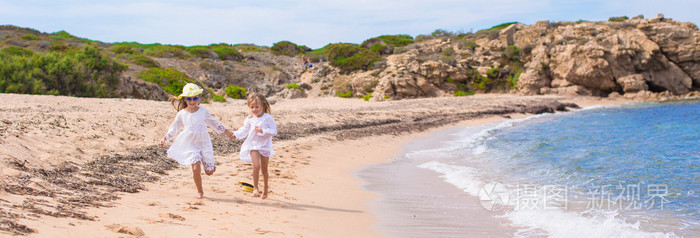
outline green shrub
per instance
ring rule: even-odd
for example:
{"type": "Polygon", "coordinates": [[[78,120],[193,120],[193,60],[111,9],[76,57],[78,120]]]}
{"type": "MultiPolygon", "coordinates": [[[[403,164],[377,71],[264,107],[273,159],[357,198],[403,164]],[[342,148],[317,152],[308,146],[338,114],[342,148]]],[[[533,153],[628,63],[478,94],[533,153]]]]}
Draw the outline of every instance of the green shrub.
{"type": "Polygon", "coordinates": [[[234,45],[233,47],[238,50],[242,50],[244,52],[263,52],[268,51],[264,48],[249,44],[236,44],[238,45],[234,45]]]}
{"type": "Polygon", "coordinates": [[[40,40],[40,37],[34,34],[26,34],[21,37],[21,39],[26,40],[40,40]]]}
{"type": "Polygon", "coordinates": [[[0,48],[0,53],[13,56],[30,56],[34,54],[35,53],[31,50],[20,47],[14,46],[10,46],[6,47],[0,48]]]}
{"type": "Polygon", "coordinates": [[[623,21],[630,19],[626,16],[621,16],[617,17],[610,17],[608,21],[613,22],[625,22],[623,21]]]}
{"type": "Polygon", "coordinates": [[[498,77],[500,73],[500,69],[498,67],[494,67],[492,68],[487,70],[487,74],[486,72],[487,77],[488,77],[492,79],[498,78],[498,77]]]}
{"type": "Polygon", "coordinates": [[[247,89],[244,88],[239,86],[233,85],[229,85],[229,86],[225,88],[225,91],[228,96],[235,99],[244,99],[247,93],[247,89]]]}
{"type": "Polygon", "coordinates": [[[442,29],[436,29],[431,35],[434,37],[448,37],[453,35],[452,33],[442,29]]]}
{"type": "Polygon", "coordinates": [[[184,73],[172,68],[152,68],[143,71],[137,75],[137,77],[149,82],[152,82],[157,84],[167,92],[173,95],[180,95],[185,84],[195,81],[190,78],[184,73]]]}
{"type": "Polygon", "coordinates": [[[512,76],[509,76],[508,79],[508,83],[510,88],[512,89],[516,89],[517,87],[517,83],[520,76],[522,72],[519,72],[512,76]]]}
{"type": "Polygon", "coordinates": [[[390,46],[395,47],[405,46],[414,43],[414,42],[413,38],[409,35],[405,35],[399,34],[401,35],[384,35],[377,37],[375,37],[381,39],[384,43],[390,46]]]}
{"type": "Polygon", "coordinates": [[[488,29],[489,31],[496,30],[500,30],[504,29],[513,24],[518,23],[516,22],[506,22],[508,23],[504,23],[491,27],[493,28],[488,29]]]}
{"type": "Polygon", "coordinates": [[[160,66],[158,63],[149,57],[142,55],[137,55],[132,61],[134,64],[149,68],[159,68],[160,66]]]}
{"type": "Polygon", "coordinates": [[[72,51],[76,51],[79,49],[77,48],[72,46],[68,46],[64,44],[60,43],[54,43],[49,47],[49,51],[54,52],[63,52],[72,51]]]}
{"type": "Polygon", "coordinates": [[[143,54],[148,56],[162,58],[176,57],[182,59],[187,59],[191,56],[185,51],[186,47],[179,45],[162,45],[158,43],[152,44],[142,44],[134,42],[120,42],[113,45],[123,45],[131,47],[134,50],[143,52],[143,54]]]}
{"type": "Polygon", "coordinates": [[[368,101],[371,99],[372,95],[371,91],[370,93],[368,93],[362,96],[363,100],[368,101]]]}
{"type": "Polygon", "coordinates": [[[226,101],[225,97],[221,96],[222,95],[213,94],[213,100],[216,102],[226,102],[226,101]]]}
{"type": "Polygon", "coordinates": [[[373,64],[381,59],[379,54],[368,49],[360,47],[359,45],[342,43],[330,44],[324,47],[331,65],[340,69],[342,73],[347,73],[358,70],[368,70],[372,68],[373,64]]]}
{"type": "Polygon", "coordinates": [[[465,91],[467,92],[460,90],[456,90],[454,94],[454,96],[458,96],[456,97],[463,96],[470,96],[475,94],[475,92],[471,91],[465,91]]]}
{"type": "Polygon", "coordinates": [[[302,91],[304,90],[301,87],[295,83],[290,83],[292,84],[288,84],[284,87],[288,88],[295,89],[302,91]]]}
{"type": "Polygon", "coordinates": [[[384,99],[390,99],[391,97],[387,95],[386,96],[385,94],[384,99]]]}
{"type": "Polygon", "coordinates": [[[353,96],[353,92],[351,91],[338,91],[340,92],[336,92],[336,94],[338,97],[345,98],[351,98],[353,96]]]}
{"type": "Polygon", "coordinates": [[[57,32],[50,34],[52,38],[52,39],[57,40],[69,40],[74,39],[77,37],[73,36],[67,32],[62,30],[62,31],[57,32]]]}
{"type": "Polygon", "coordinates": [[[331,44],[329,44],[320,49],[313,50],[305,53],[305,54],[307,57],[311,62],[328,61],[328,54],[327,47],[331,44]]]}
{"type": "Polygon", "coordinates": [[[275,43],[271,48],[271,52],[276,55],[279,55],[294,56],[298,54],[307,52],[311,50],[311,49],[305,46],[299,46],[291,42],[287,41],[282,41],[275,43]]]}
{"type": "Polygon", "coordinates": [[[210,48],[206,46],[193,46],[185,48],[185,51],[195,56],[202,58],[212,58],[212,56],[210,53],[210,48]]]}
{"type": "Polygon", "coordinates": [[[379,44],[373,44],[375,45],[371,45],[373,46],[369,48],[370,51],[378,53],[383,52],[387,47],[388,49],[388,46],[379,44]]]}
{"type": "Polygon", "coordinates": [[[446,82],[450,83],[454,83],[454,79],[450,78],[452,77],[447,77],[446,80],[446,82]]]}
{"type": "Polygon", "coordinates": [[[132,54],[136,53],[131,46],[127,45],[113,45],[111,49],[111,51],[115,53],[116,54],[132,54]]]}
{"type": "Polygon", "coordinates": [[[92,46],[86,46],[81,49],[77,49],[73,51],[41,53],[17,53],[15,49],[6,49],[0,50],[0,92],[11,93],[40,94],[63,95],[86,97],[110,97],[118,82],[118,75],[127,69],[127,65],[121,64],[113,60],[99,48],[92,46]]]}
{"type": "Polygon", "coordinates": [[[240,60],[244,58],[234,47],[229,46],[225,44],[221,44],[217,45],[212,45],[211,48],[218,56],[221,60],[240,60]]]}

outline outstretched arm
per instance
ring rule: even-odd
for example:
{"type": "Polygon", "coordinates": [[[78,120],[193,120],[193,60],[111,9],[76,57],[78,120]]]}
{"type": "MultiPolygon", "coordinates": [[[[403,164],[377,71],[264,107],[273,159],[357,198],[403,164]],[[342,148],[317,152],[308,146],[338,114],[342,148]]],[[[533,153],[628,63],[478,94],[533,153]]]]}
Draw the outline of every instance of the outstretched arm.
{"type": "Polygon", "coordinates": [[[183,123],[181,119],[180,114],[178,114],[173,122],[170,127],[166,135],[161,139],[160,144],[161,145],[163,145],[168,141],[177,135],[183,125],[183,123]]]}
{"type": "Polygon", "coordinates": [[[246,138],[248,134],[251,129],[251,125],[248,119],[246,118],[245,122],[244,120],[244,125],[237,130],[233,132],[234,136],[234,139],[242,139],[246,138]]]}
{"type": "Polygon", "coordinates": [[[205,119],[205,124],[211,128],[217,133],[225,133],[227,130],[225,126],[224,126],[216,119],[210,114],[208,110],[207,109],[205,119]]]}

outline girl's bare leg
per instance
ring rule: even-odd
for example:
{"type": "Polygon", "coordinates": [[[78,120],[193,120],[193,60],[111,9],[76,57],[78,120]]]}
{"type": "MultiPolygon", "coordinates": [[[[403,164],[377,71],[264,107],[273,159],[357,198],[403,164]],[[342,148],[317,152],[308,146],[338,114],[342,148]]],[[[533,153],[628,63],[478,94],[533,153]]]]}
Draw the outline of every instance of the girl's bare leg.
{"type": "Polygon", "coordinates": [[[264,189],[261,197],[262,199],[266,199],[268,194],[269,188],[268,182],[269,178],[268,171],[269,157],[265,157],[261,155],[260,157],[261,171],[263,176],[264,184],[264,189]]]}
{"type": "Polygon", "coordinates": [[[253,164],[253,183],[254,187],[253,196],[256,197],[260,196],[259,185],[258,186],[260,168],[261,164],[260,157],[261,157],[258,151],[254,150],[250,152],[253,164]]]}
{"type": "Polygon", "coordinates": [[[197,189],[198,191],[198,196],[194,197],[200,200],[203,196],[202,180],[201,175],[201,161],[199,161],[194,164],[192,164],[192,168],[194,181],[197,189]]]}

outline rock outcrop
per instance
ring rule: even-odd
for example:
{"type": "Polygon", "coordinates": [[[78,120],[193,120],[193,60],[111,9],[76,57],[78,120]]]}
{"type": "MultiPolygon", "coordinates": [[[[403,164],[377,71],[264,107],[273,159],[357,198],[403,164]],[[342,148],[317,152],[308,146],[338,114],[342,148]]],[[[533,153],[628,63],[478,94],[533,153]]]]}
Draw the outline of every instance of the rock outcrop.
{"type": "MultiPolygon", "coordinates": [[[[694,24],[677,22],[660,16],[652,19],[637,17],[620,22],[539,22],[530,26],[515,23],[500,31],[469,35],[461,39],[442,37],[426,40],[410,45],[387,57],[386,66],[371,73],[353,73],[348,76],[356,80],[377,81],[373,96],[375,100],[444,96],[451,95],[457,90],[518,93],[528,95],[549,94],[606,96],[611,93],[623,94],[649,91],[653,94],[667,91],[674,95],[683,95],[700,88],[700,32],[694,24]],[[522,51],[515,63],[508,56],[508,48],[513,46],[522,51]],[[480,88],[475,85],[489,81],[496,86],[480,88]],[[517,83],[509,86],[507,77],[517,77],[517,83]],[[469,41],[476,43],[477,47],[466,47],[469,41]]],[[[356,97],[365,93],[367,89],[353,88],[356,97]]]]}
{"type": "MultiPolygon", "coordinates": [[[[630,19],[620,18],[602,22],[555,22],[541,21],[532,25],[506,24],[474,33],[458,34],[442,32],[416,37],[414,43],[401,46],[385,42],[379,38],[370,39],[361,45],[364,49],[379,49],[375,55],[380,61],[368,61],[369,70],[342,70],[331,65],[327,58],[319,57],[312,62],[313,67],[305,67],[302,56],[275,55],[266,47],[222,59],[215,55],[204,57],[190,57],[169,53],[151,57],[162,67],[173,68],[183,72],[213,93],[224,95],[226,86],[235,85],[270,96],[286,98],[331,95],[372,98],[378,100],[465,95],[473,92],[486,93],[514,93],[526,95],[548,94],[605,96],[646,95],[687,95],[700,90],[700,32],[694,23],[676,21],[660,16],[646,19],[641,16],[630,19]],[[287,90],[285,85],[306,83],[309,88],[302,91],[287,90]]],[[[129,70],[122,74],[115,96],[162,100],[169,95],[154,84],[143,82],[137,76],[143,67],[130,63],[129,70]]],[[[49,45],[42,41],[21,41],[24,34],[49,35],[30,29],[0,25],[0,47],[9,46],[20,47],[43,52],[49,45]]],[[[72,47],[80,47],[83,41],[76,40],[65,43],[72,47]]],[[[111,44],[97,43],[100,47],[109,48],[111,44]]]]}

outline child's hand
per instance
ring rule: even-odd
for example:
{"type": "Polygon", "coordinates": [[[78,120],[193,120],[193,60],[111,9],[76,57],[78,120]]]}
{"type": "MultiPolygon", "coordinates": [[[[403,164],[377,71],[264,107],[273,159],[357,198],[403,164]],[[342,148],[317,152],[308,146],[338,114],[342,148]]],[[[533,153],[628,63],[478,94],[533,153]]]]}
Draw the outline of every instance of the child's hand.
{"type": "Polygon", "coordinates": [[[262,129],[257,126],[255,126],[254,130],[259,133],[262,133],[264,131],[262,129]]]}
{"type": "Polygon", "coordinates": [[[234,139],[234,140],[236,139],[235,134],[234,135],[231,131],[227,130],[224,132],[230,139],[234,139]]]}

